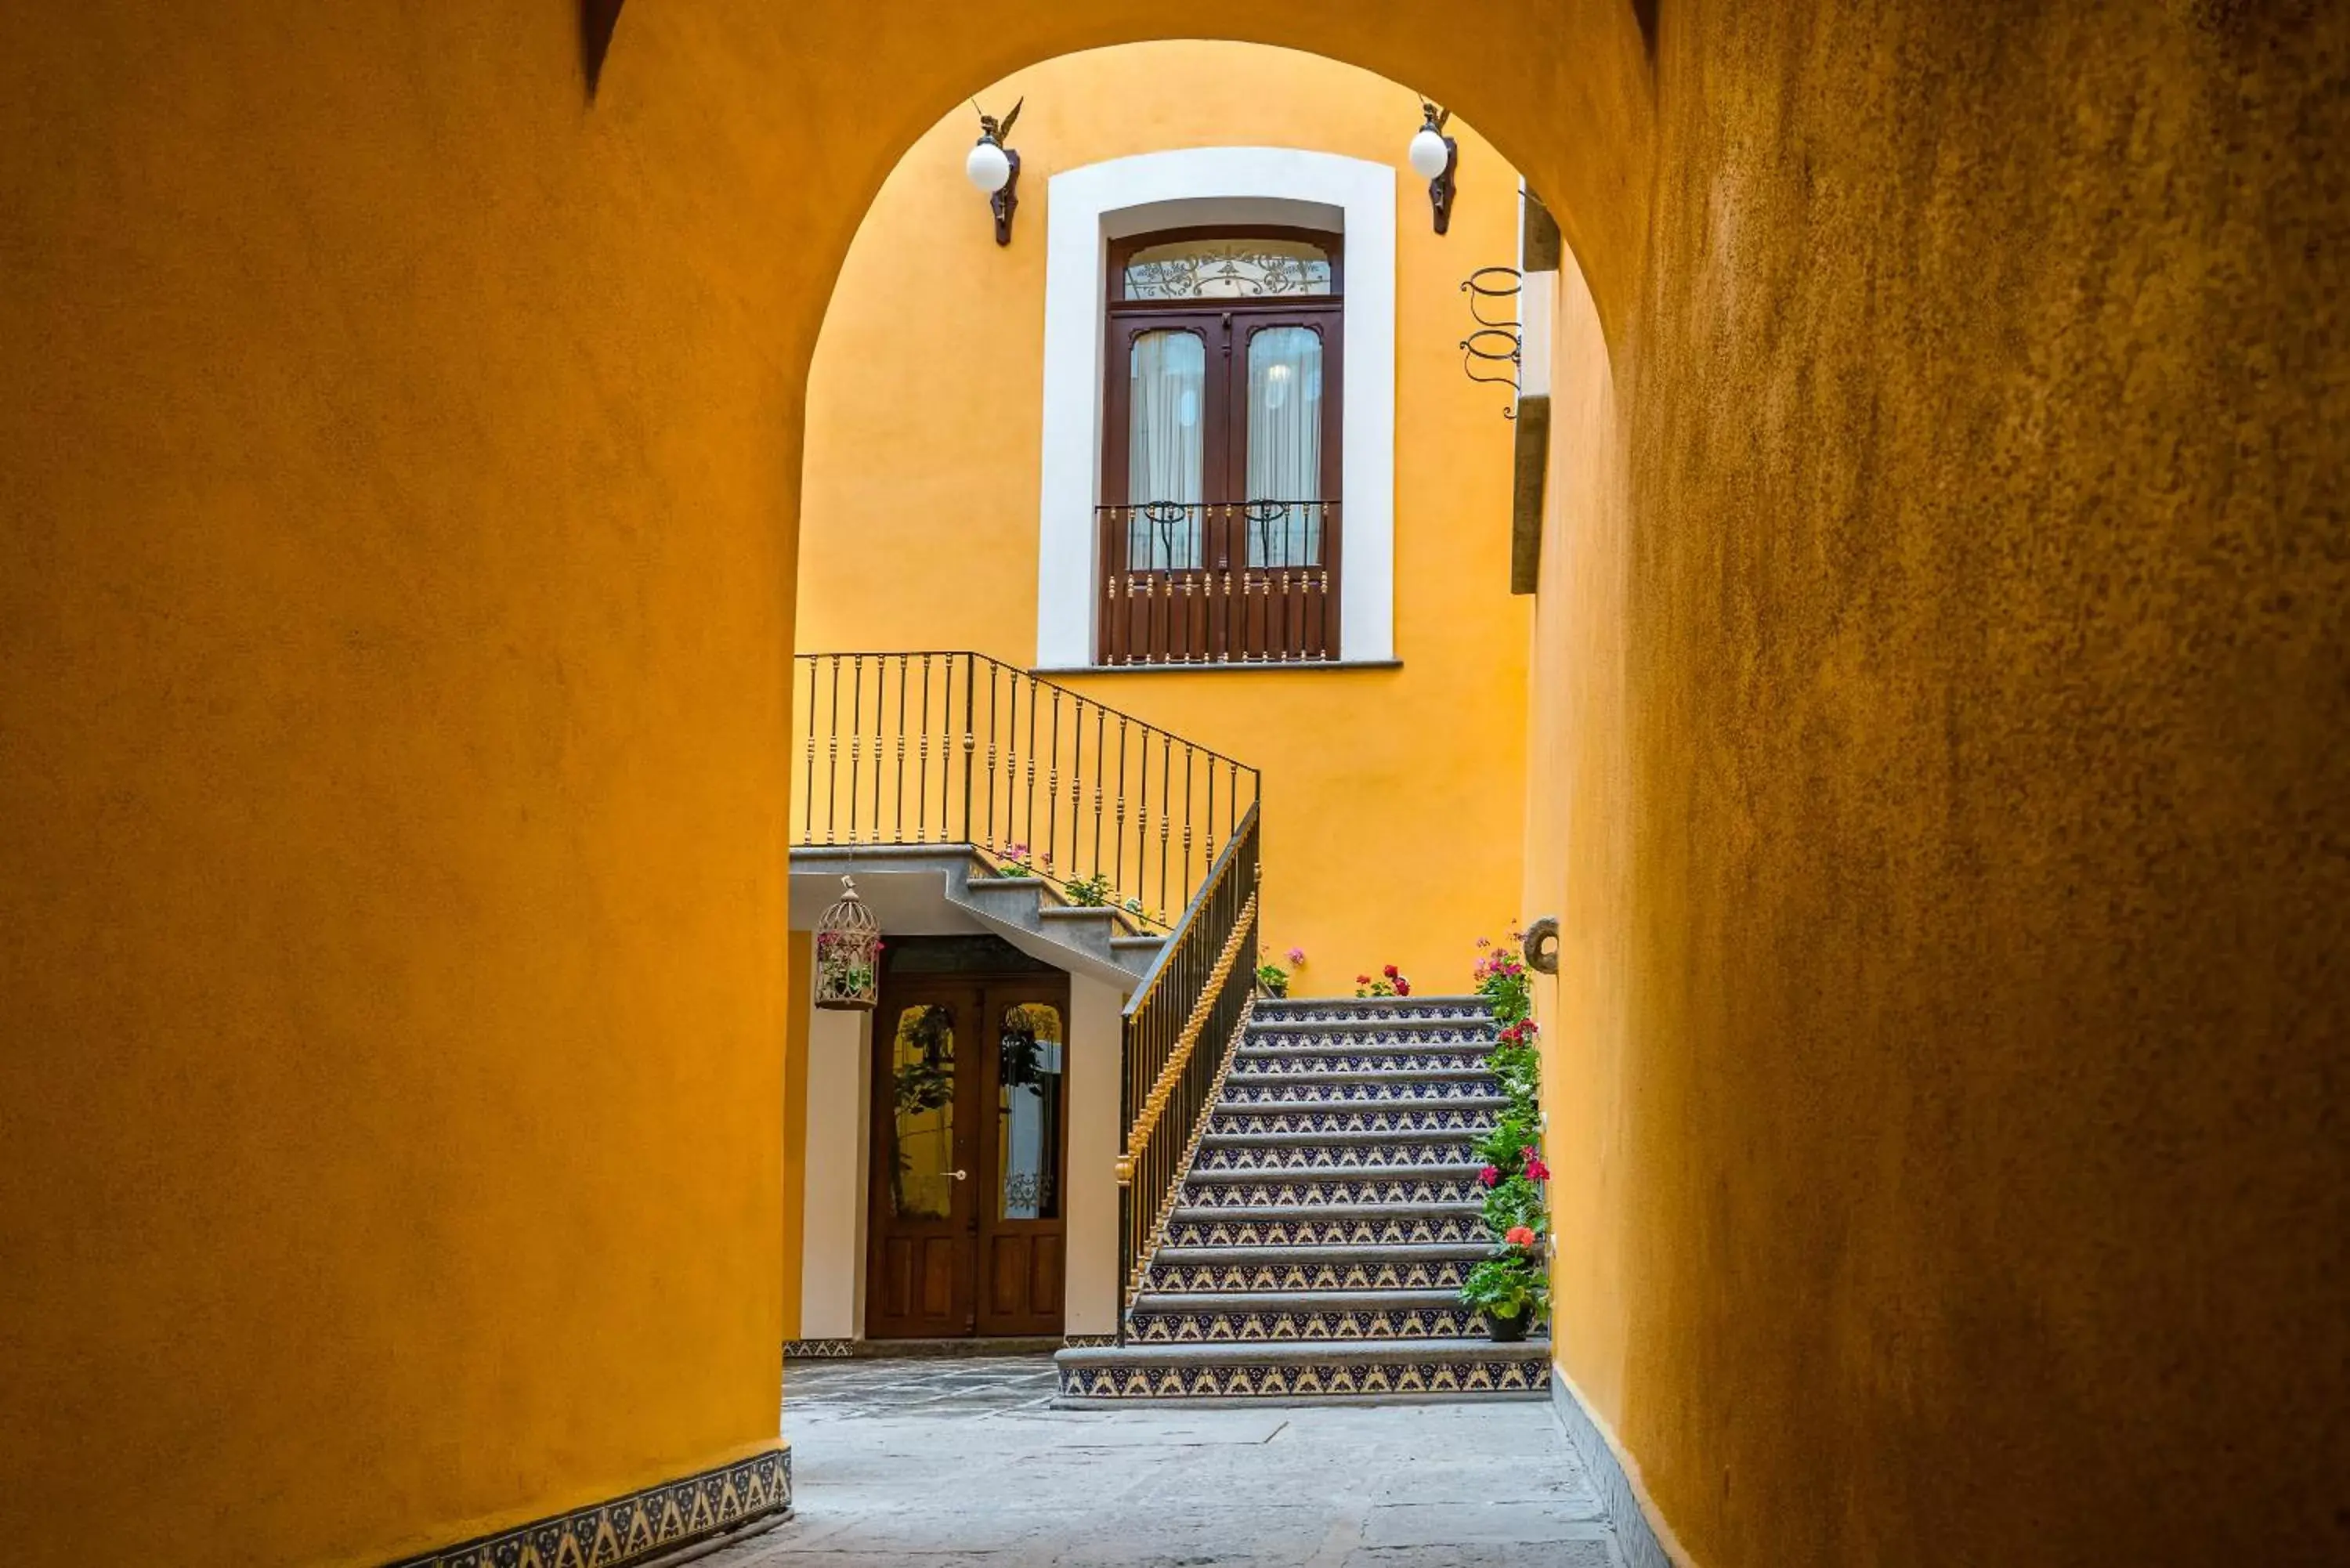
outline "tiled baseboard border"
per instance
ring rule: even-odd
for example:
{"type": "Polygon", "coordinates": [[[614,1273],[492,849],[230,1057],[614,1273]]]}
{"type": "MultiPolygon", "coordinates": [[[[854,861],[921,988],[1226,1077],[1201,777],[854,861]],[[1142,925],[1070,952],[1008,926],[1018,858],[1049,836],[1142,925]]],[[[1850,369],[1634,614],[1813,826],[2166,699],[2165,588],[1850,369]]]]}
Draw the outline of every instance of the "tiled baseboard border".
{"type": "Polygon", "coordinates": [[[791,1511],[791,1452],[785,1447],[741,1461],[400,1562],[390,1568],[569,1568],[580,1564],[621,1568],[791,1511]]]}
{"type": "Polygon", "coordinates": [[[784,1355],[790,1359],[849,1359],[857,1355],[858,1341],[848,1338],[791,1339],[784,1344],[784,1355]]]}
{"type": "Polygon", "coordinates": [[[1610,1438],[1563,1371],[1554,1366],[1550,1384],[1553,1414],[1597,1487],[1607,1511],[1627,1568],[1695,1568],[1685,1553],[1666,1544],[1671,1537],[1668,1527],[1660,1540],[1658,1523],[1650,1515],[1640,1489],[1627,1471],[1610,1438]]]}

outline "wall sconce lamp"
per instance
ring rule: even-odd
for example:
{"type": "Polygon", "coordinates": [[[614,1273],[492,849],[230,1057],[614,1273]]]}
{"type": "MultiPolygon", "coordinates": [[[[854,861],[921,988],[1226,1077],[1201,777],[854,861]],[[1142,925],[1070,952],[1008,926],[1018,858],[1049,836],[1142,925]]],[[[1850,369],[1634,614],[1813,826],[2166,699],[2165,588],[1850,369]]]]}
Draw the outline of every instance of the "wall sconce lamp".
{"type": "Polygon", "coordinates": [[[994,218],[996,241],[1000,246],[1010,244],[1013,217],[1016,207],[1020,154],[1004,145],[1024,103],[1024,96],[1001,121],[980,109],[981,137],[966,158],[965,171],[973,185],[989,197],[994,218]]]}
{"type": "Polygon", "coordinates": [[[1430,193],[1433,209],[1435,234],[1447,234],[1454,194],[1458,154],[1457,140],[1444,134],[1451,112],[1423,99],[1424,124],[1409,142],[1408,159],[1414,171],[1430,182],[1430,193]]]}

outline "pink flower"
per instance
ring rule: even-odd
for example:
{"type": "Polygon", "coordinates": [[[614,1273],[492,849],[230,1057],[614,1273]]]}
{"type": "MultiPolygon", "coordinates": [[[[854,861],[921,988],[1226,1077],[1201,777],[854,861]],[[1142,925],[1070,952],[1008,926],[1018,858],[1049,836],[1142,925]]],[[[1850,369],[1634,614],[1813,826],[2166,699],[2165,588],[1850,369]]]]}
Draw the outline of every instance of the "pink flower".
{"type": "Polygon", "coordinates": [[[1488,1164],[1480,1170],[1479,1179],[1482,1184],[1488,1189],[1497,1186],[1502,1175],[1497,1167],[1488,1164]]]}
{"type": "Polygon", "coordinates": [[[1525,1174],[1530,1179],[1539,1182],[1550,1180],[1552,1173],[1538,1155],[1529,1148],[1526,1153],[1525,1174]]]}
{"type": "Polygon", "coordinates": [[[1505,1232],[1504,1239],[1508,1244],[1523,1247],[1532,1247],[1536,1240],[1535,1233],[1529,1228],[1522,1225],[1512,1227],[1505,1232]]]}
{"type": "Polygon", "coordinates": [[[1294,947],[1287,950],[1286,958],[1293,966],[1301,967],[1305,964],[1306,955],[1301,947],[1294,947]]]}

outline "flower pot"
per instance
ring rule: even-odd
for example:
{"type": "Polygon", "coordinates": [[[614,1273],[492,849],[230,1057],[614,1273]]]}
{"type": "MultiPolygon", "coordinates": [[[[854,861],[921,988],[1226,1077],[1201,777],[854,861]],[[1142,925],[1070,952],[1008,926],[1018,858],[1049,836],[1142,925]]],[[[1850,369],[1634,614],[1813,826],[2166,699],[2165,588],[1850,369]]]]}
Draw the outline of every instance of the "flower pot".
{"type": "Polygon", "coordinates": [[[1485,1314],[1490,1339],[1495,1343],[1518,1343],[1525,1339],[1531,1314],[1523,1313],[1510,1316],[1503,1316],[1489,1311],[1485,1314]]]}

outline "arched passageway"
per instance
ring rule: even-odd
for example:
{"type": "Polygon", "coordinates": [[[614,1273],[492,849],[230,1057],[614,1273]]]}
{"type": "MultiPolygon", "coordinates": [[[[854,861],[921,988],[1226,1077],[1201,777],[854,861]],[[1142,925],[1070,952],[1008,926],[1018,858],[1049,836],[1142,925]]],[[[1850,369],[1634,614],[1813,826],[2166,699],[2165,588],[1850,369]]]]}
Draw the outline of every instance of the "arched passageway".
{"type": "MultiPolygon", "coordinates": [[[[772,1442],[785,692],[802,380],[831,278],[871,191],[915,133],[965,92],[1034,58],[1168,30],[1139,3],[949,8],[899,0],[647,4],[626,11],[593,108],[583,102],[571,9],[238,1],[184,16],[130,0],[17,6],[0,50],[0,339],[16,351],[0,442],[10,566],[0,581],[0,954],[6,1000],[4,1307],[11,1345],[10,1538],[28,1561],[369,1562],[728,1462],[772,1442]]],[[[1553,526],[1535,722],[1556,771],[1530,821],[1569,934],[1555,1014],[1574,1049],[1557,1122],[1586,1147],[1572,1368],[1700,1562],[2179,1561],[2223,1530],[2282,1562],[2339,1551],[2341,1148],[2327,1122],[2344,895],[2340,527],[2343,194],[2350,16],[2326,8],[1661,6],[1652,61],[1632,6],[1492,0],[1448,9],[1201,0],[1181,29],[1327,53],[1457,104],[1560,212],[1616,367],[1575,411],[1596,489],[1553,526]]]]}

